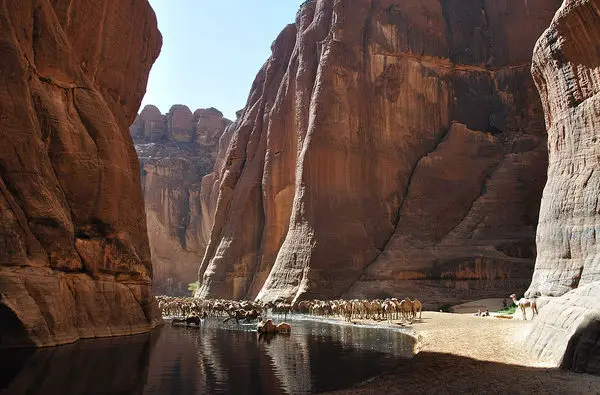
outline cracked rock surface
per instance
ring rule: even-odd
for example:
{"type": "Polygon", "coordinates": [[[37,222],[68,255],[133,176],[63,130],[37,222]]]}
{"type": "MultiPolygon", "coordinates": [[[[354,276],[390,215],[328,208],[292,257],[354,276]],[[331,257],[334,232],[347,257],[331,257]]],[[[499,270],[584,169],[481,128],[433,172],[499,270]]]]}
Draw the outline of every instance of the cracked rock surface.
{"type": "Polygon", "coordinates": [[[154,13],[146,0],[119,1],[115,0],[19,0],[0,3],[0,346],[47,346],[71,342],[80,338],[131,334],[147,331],[161,322],[151,288],[152,272],[137,157],[127,129],[134,119],[146,86],[149,71],[160,50],[162,39],[157,27],[154,13]]]}
{"type": "Polygon", "coordinates": [[[307,298],[415,296],[424,301],[426,307],[523,292],[531,279],[535,257],[535,231],[547,164],[546,137],[542,107],[530,73],[532,48],[559,6],[560,0],[511,1],[419,0],[350,1],[310,0],[300,8],[295,24],[288,25],[272,45],[272,55],[257,76],[221,167],[217,167],[203,194],[215,208],[212,232],[200,270],[201,287],[196,295],[204,297],[280,299],[294,300],[307,298]]]}

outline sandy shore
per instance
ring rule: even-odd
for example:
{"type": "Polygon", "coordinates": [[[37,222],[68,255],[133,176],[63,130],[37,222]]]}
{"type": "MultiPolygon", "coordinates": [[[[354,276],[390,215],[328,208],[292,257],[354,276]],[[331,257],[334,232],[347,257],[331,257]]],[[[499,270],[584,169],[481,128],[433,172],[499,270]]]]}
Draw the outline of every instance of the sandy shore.
{"type": "Polygon", "coordinates": [[[520,339],[528,322],[487,317],[476,317],[472,315],[429,312],[423,312],[422,319],[407,328],[421,339],[420,352],[412,359],[402,363],[397,369],[384,373],[368,383],[350,389],[334,392],[338,394],[406,394],[421,393],[454,394],[460,393],[477,394],[482,393],[509,394],[600,394],[600,377],[580,374],[553,368],[545,361],[535,360],[521,350],[520,339]]]}

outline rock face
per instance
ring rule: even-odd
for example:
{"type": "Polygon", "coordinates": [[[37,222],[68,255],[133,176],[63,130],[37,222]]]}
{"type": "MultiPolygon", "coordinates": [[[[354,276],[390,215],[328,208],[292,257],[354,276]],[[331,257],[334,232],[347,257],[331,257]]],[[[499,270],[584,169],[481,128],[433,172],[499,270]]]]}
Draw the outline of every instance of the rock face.
{"type": "Polygon", "coordinates": [[[235,129],[223,167],[211,178],[211,186],[203,196],[212,199],[207,205],[216,207],[211,237],[200,271],[202,284],[197,296],[204,297],[283,299],[349,297],[418,296],[428,306],[501,296],[527,289],[535,260],[534,237],[547,163],[546,138],[541,104],[529,71],[533,45],[560,5],[560,0],[513,1],[417,0],[354,1],[312,0],[302,5],[295,24],[287,26],[273,44],[272,55],[255,79],[246,107],[235,129]]]}
{"type": "Polygon", "coordinates": [[[4,2],[0,9],[0,332],[0,346],[47,346],[70,342],[86,337],[123,335],[144,332],[161,322],[151,290],[152,271],[137,160],[127,128],[134,119],[146,86],[149,71],[160,50],[161,38],[152,9],[146,0],[118,1],[21,0],[4,2]]]}
{"type": "Polygon", "coordinates": [[[198,269],[210,234],[210,221],[201,207],[201,191],[202,177],[211,172],[214,166],[221,136],[231,122],[223,117],[223,114],[214,108],[196,110],[193,114],[186,105],[174,105],[165,116],[154,106],[148,105],[143,109],[130,129],[141,164],[141,177],[145,203],[149,237],[154,271],[154,288],[157,292],[173,295],[189,295],[188,284],[196,281],[198,269]]]}
{"type": "Polygon", "coordinates": [[[566,0],[537,44],[534,53],[532,71],[543,102],[548,132],[549,166],[547,183],[543,193],[537,237],[538,255],[532,282],[527,295],[533,297],[541,296],[541,303],[545,304],[528,341],[529,346],[536,354],[553,357],[557,363],[576,370],[600,374],[600,246],[596,235],[600,229],[600,217],[598,213],[600,190],[599,158],[600,154],[600,0],[566,0]]]}

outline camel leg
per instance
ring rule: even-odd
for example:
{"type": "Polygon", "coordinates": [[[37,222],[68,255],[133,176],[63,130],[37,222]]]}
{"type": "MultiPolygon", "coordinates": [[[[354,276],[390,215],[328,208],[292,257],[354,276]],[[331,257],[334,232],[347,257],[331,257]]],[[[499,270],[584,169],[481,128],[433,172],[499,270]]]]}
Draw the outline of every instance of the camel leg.
{"type": "Polygon", "coordinates": [[[523,320],[527,320],[526,311],[525,307],[523,306],[521,306],[522,313],[523,317],[523,320]]]}

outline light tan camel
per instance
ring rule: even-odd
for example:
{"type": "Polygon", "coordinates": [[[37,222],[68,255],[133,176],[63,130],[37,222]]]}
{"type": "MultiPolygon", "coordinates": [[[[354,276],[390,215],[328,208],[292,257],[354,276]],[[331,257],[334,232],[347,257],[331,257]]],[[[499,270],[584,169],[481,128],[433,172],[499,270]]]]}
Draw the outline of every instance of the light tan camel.
{"type": "Polygon", "coordinates": [[[408,298],[406,298],[400,302],[400,310],[403,318],[408,321],[412,321],[414,317],[413,305],[412,301],[408,298]]]}
{"type": "Polygon", "coordinates": [[[422,305],[422,303],[417,299],[416,299],[412,301],[413,309],[413,313],[415,316],[416,318],[416,313],[418,310],[419,314],[419,319],[421,319],[422,305]]]}
{"type": "Polygon", "coordinates": [[[527,320],[526,312],[526,308],[529,307],[531,308],[533,314],[532,318],[537,314],[539,314],[535,300],[531,300],[526,298],[522,298],[518,301],[515,294],[513,294],[509,296],[517,306],[521,309],[523,317],[523,320],[527,320]]]}

